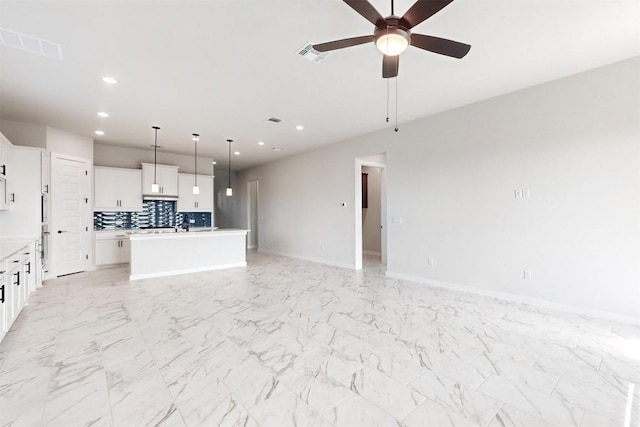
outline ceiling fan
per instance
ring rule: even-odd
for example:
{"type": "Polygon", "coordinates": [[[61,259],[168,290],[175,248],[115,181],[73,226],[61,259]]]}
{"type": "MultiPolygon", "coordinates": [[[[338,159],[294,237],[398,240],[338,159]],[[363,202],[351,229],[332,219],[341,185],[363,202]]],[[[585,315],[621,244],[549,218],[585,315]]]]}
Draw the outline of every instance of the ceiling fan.
{"type": "Polygon", "coordinates": [[[314,45],[314,49],[320,52],[325,52],[358,45],[374,41],[379,50],[384,54],[383,61],[383,78],[392,78],[398,76],[399,56],[409,45],[435,53],[456,58],[463,58],[469,51],[472,46],[447,39],[419,34],[412,34],[410,30],[414,27],[435,14],[454,0],[418,0],[402,17],[394,16],[394,2],[391,0],[391,15],[384,19],[373,6],[366,0],[342,0],[375,26],[374,35],[355,37],[314,45]]]}

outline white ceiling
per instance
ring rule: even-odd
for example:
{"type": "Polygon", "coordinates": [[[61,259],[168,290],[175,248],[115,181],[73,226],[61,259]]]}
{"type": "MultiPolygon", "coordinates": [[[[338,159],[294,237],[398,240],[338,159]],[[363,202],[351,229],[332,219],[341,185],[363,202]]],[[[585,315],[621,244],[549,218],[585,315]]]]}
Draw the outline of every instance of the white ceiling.
{"type": "MultiPolygon", "coordinates": [[[[63,60],[59,61],[0,45],[0,118],[43,124],[90,137],[104,143],[148,148],[153,141],[152,125],[160,125],[159,142],[163,150],[191,154],[193,150],[190,133],[201,133],[200,153],[226,164],[227,138],[234,138],[234,149],[242,153],[232,160],[236,170],[385,128],[392,134],[393,123],[386,123],[386,81],[381,78],[381,55],[372,44],[335,51],[321,63],[311,63],[296,53],[308,41],[316,43],[373,33],[372,25],[339,0],[123,1],[1,1],[0,6],[0,27],[61,44],[63,60]],[[107,85],[100,80],[105,74],[118,78],[118,85],[107,85]],[[279,125],[265,121],[272,115],[284,119],[279,125]],[[108,120],[97,117],[98,110],[110,113],[108,120]],[[107,132],[102,138],[92,134],[97,128],[107,132]],[[272,152],[271,147],[283,147],[282,153],[272,152]],[[302,132],[295,129],[297,123],[306,126],[302,132]]],[[[411,48],[400,57],[398,119],[400,123],[628,58],[640,55],[640,1],[632,0],[456,0],[439,13],[415,28],[414,32],[449,38],[473,45],[468,56],[458,60],[411,48]]],[[[396,0],[396,15],[401,15],[413,4],[413,0],[396,0]]],[[[385,16],[391,12],[389,1],[370,1],[385,16]]]]}

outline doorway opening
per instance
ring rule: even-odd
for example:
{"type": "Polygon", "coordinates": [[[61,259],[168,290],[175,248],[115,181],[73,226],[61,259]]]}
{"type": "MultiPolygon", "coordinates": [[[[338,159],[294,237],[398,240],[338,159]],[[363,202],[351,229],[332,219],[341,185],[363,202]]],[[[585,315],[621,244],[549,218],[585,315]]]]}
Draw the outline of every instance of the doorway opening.
{"type": "Polygon", "coordinates": [[[356,230],[355,235],[355,270],[363,269],[363,262],[368,265],[379,264],[387,265],[387,216],[386,173],[386,152],[375,156],[360,158],[356,158],[355,163],[356,179],[355,184],[356,188],[355,215],[356,230]]]}
{"type": "Polygon", "coordinates": [[[249,230],[247,234],[247,249],[257,249],[259,244],[259,181],[256,179],[247,182],[248,189],[247,193],[248,197],[247,210],[247,222],[249,230]]]}

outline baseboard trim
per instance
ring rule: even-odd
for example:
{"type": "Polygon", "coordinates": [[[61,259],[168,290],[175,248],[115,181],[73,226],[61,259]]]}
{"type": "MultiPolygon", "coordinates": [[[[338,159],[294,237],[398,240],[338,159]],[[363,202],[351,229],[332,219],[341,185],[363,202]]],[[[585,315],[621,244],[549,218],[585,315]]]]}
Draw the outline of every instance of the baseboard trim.
{"type": "Polygon", "coordinates": [[[324,259],[317,258],[304,256],[292,253],[283,252],[279,251],[266,250],[258,247],[258,252],[266,254],[284,256],[312,262],[334,266],[353,270],[355,267],[352,265],[347,264],[324,259]]]}
{"type": "Polygon", "coordinates": [[[526,304],[543,308],[603,319],[630,324],[640,325],[640,317],[621,315],[613,312],[601,311],[583,307],[560,303],[557,303],[542,299],[495,291],[485,290],[463,285],[455,284],[437,280],[390,271],[386,271],[386,276],[392,278],[423,284],[432,287],[452,290],[495,298],[508,301],[526,304]]]}
{"type": "Polygon", "coordinates": [[[128,280],[132,281],[153,278],[164,277],[184,274],[201,272],[232,268],[239,267],[244,267],[248,264],[245,262],[239,262],[241,263],[236,263],[220,265],[198,268],[175,270],[170,271],[166,272],[156,273],[150,273],[130,275],[128,280]]]}

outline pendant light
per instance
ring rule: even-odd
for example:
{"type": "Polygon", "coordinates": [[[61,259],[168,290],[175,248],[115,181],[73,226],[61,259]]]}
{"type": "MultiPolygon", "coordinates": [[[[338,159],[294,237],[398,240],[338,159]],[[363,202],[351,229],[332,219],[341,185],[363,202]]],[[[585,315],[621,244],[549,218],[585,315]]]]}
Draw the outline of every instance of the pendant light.
{"type": "Polygon", "coordinates": [[[230,139],[227,139],[229,152],[228,161],[228,186],[226,190],[226,196],[231,196],[233,195],[233,191],[231,185],[231,173],[230,175],[231,169],[231,143],[234,141],[230,139]]]}
{"type": "Polygon", "coordinates": [[[194,158],[194,179],[193,194],[199,194],[200,190],[197,183],[197,143],[199,139],[199,134],[194,133],[192,138],[194,142],[195,153],[194,158]]]}
{"type": "Polygon", "coordinates": [[[156,126],[151,127],[153,128],[155,132],[154,151],[154,180],[151,186],[151,192],[154,193],[159,193],[159,186],[157,183],[157,146],[158,148],[157,139],[157,133],[160,128],[156,126]]]}

